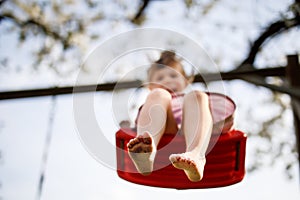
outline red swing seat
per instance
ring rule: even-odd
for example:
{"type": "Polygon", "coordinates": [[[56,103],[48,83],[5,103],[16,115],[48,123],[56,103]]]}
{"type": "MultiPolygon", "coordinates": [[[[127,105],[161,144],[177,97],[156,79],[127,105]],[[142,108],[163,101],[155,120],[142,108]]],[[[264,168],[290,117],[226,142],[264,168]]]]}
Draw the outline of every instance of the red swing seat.
{"type": "Polygon", "coordinates": [[[169,160],[169,155],[173,153],[181,153],[185,151],[185,141],[184,136],[177,134],[171,134],[165,133],[162,137],[158,146],[158,149],[154,163],[154,171],[148,176],[144,176],[138,173],[133,163],[128,154],[127,147],[128,141],[136,136],[136,132],[131,129],[120,129],[116,134],[117,172],[120,178],[134,183],[151,186],[169,188],[183,189],[206,188],[211,188],[231,185],[242,181],[245,174],[245,153],[247,136],[243,132],[236,130],[232,130],[234,112],[236,107],[235,103],[228,97],[224,95],[216,93],[208,93],[214,124],[214,128],[207,151],[206,162],[203,179],[198,182],[192,182],[188,180],[183,170],[179,170],[173,167],[169,160]]]}
{"type": "Polygon", "coordinates": [[[168,158],[171,153],[177,153],[184,152],[185,148],[184,136],[172,134],[164,134],[159,144],[154,166],[154,171],[148,176],[144,176],[138,173],[128,154],[126,146],[130,139],[134,138],[136,134],[135,132],[129,129],[120,129],[116,134],[117,158],[117,172],[119,177],[128,181],[139,184],[158,187],[182,189],[209,188],[219,187],[231,185],[242,181],[245,174],[245,159],[246,135],[242,132],[237,130],[233,130],[226,133],[222,133],[221,135],[213,134],[210,141],[210,145],[215,144],[212,149],[208,154],[206,158],[207,162],[205,166],[204,175],[203,179],[199,182],[192,182],[188,180],[184,172],[173,167],[168,158]]]}

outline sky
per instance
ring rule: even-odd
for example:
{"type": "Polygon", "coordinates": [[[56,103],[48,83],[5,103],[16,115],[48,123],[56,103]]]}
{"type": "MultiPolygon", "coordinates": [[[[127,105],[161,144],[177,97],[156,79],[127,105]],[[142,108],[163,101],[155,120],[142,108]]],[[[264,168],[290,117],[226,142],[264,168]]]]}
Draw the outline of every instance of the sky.
{"type": "MultiPolygon", "coordinates": [[[[292,181],[287,180],[282,171],[282,166],[266,167],[254,173],[247,173],[242,182],[231,186],[213,189],[183,190],[157,188],[133,184],[119,178],[115,170],[100,163],[92,156],[82,144],[75,125],[71,95],[65,95],[56,98],[54,121],[51,142],[46,170],[45,183],[41,199],[45,200],[56,199],[97,199],[101,198],[108,199],[141,199],[163,199],[167,198],[180,199],[187,196],[191,199],[205,198],[212,199],[222,198],[239,199],[287,199],[299,199],[299,182],[297,168],[293,169],[296,176],[292,181]]],[[[34,99],[16,100],[1,103],[1,113],[5,116],[4,127],[1,132],[1,144],[4,160],[1,166],[1,177],[2,181],[1,194],[3,199],[35,199],[37,191],[37,185],[40,172],[42,152],[44,147],[50,109],[53,102],[48,96],[34,99]],[[17,116],[10,113],[18,113],[17,116]]],[[[111,108],[109,94],[102,94],[106,97],[100,105],[95,108],[101,120],[101,113],[108,113],[111,108]]],[[[106,136],[113,146],[114,140],[114,134],[117,129],[113,120],[104,121],[111,131],[106,136]]],[[[251,150],[251,138],[247,144],[247,151],[251,150]]],[[[108,152],[113,158],[116,152],[108,152]]],[[[246,157],[246,167],[250,158],[246,157]]]]}
{"type": "MultiPolygon", "coordinates": [[[[119,178],[114,168],[108,167],[97,161],[81,140],[74,115],[74,95],[63,95],[55,98],[45,97],[0,101],[0,148],[1,152],[0,165],[0,200],[36,199],[43,154],[46,143],[47,134],[50,130],[52,135],[49,147],[47,164],[45,168],[45,178],[41,200],[64,199],[72,199],[76,200],[87,199],[149,199],[182,199],[187,197],[191,199],[256,199],[288,199],[293,200],[300,198],[299,185],[299,166],[295,165],[292,170],[295,178],[289,181],[283,172],[283,167],[279,161],[275,166],[266,166],[255,172],[247,174],[241,183],[226,187],[211,189],[185,190],[181,191],[172,189],[156,188],[133,184],[119,178]],[[53,121],[49,121],[52,115],[53,121]]],[[[180,19],[185,15],[180,1],[163,1],[158,4],[155,0],[146,12],[148,18],[143,27],[167,28],[179,32],[199,41],[213,59],[217,60],[224,71],[229,70],[245,55],[248,43],[245,39],[255,38],[262,26],[272,18],[274,11],[281,10],[285,1],[276,2],[267,0],[262,5],[250,0],[237,5],[231,1],[223,1],[214,8],[205,20],[197,19],[196,10],[190,12],[191,20],[181,24],[180,19]],[[239,28],[223,26],[226,22],[232,22],[231,11],[237,10],[234,23],[239,28]],[[199,27],[193,29],[193,20],[198,21],[199,27]]],[[[268,99],[269,92],[263,88],[252,87],[241,81],[233,81],[224,84],[227,95],[234,99],[238,106],[236,113],[236,128],[248,132],[255,129],[255,124],[247,124],[247,111],[252,110],[254,114],[261,116],[276,109],[267,107],[253,108],[253,98],[260,104],[268,99]]],[[[48,86],[56,82],[57,78],[47,70],[43,70],[37,74],[24,70],[17,74],[12,72],[0,74],[0,84],[1,90],[48,86]]],[[[282,52],[292,53],[300,49],[300,44],[294,42],[293,38],[299,37],[299,31],[292,31],[284,38],[279,38],[268,44],[256,61],[257,66],[262,67],[266,65],[278,65],[286,63],[282,52]],[[268,53],[271,48],[273,53],[268,53]],[[273,59],[276,54],[278,59],[273,59]]],[[[112,112],[112,98],[110,93],[94,93],[94,113],[101,129],[113,147],[114,137],[118,128],[112,112]]],[[[292,122],[291,113],[287,111],[283,126],[278,129],[286,139],[294,139],[292,135],[292,122]]],[[[247,149],[246,166],[253,161],[253,147],[257,142],[254,138],[248,138],[247,149]]],[[[116,34],[129,30],[126,24],[119,24],[115,29],[107,33],[103,40],[107,39],[116,34]]],[[[0,37],[1,50],[11,41],[9,36],[0,37]]],[[[101,149],[113,158],[115,158],[115,152],[101,149]]],[[[87,98],[92,94],[80,94],[76,98],[87,98]]],[[[91,52],[97,44],[92,44],[89,48],[91,52]]],[[[19,60],[26,61],[26,55],[19,60]]],[[[59,77],[59,82],[63,84],[63,80],[59,77]]],[[[139,95],[131,91],[130,95],[139,95]]]]}

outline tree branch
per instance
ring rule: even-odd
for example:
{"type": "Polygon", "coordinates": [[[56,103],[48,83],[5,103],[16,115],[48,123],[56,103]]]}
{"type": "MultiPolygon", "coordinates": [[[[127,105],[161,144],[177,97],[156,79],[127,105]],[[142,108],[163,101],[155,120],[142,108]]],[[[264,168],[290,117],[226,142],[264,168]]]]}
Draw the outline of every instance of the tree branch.
{"type": "MultiPolygon", "coordinates": [[[[267,27],[265,31],[256,39],[250,49],[250,51],[247,57],[246,58],[239,66],[236,70],[240,70],[244,68],[248,65],[252,65],[252,67],[256,57],[261,47],[266,40],[279,34],[284,31],[288,30],[292,28],[300,25],[300,16],[298,11],[294,12],[295,16],[295,17],[291,19],[281,20],[278,21],[273,23],[267,27]]],[[[294,5],[294,7],[299,7],[299,3],[297,1],[294,5]]]]}
{"type": "Polygon", "coordinates": [[[68,40],[68,39],[62,36],[58,33],[52,30],[46,25],[32,18],[25,21],[23,21],[19,19],[15,16],[9,13],[5,13],[0,15],[0,25],[2,21],[6,19],[10,20],[17,24],[19,27],[24,28],[30,28],[31,26],[35,26],[39,28],[44,34],[51,37],[56,40],[61,42],[63,45],[64,49],[66,49],[70,47],[71,45],[68,40]]]}
{"type": "Polygon", "coordinates": [[[139,20],[142,15],[144,11],[148,5],[150,1],[151,0],[142,0],[141,3],[141,5],[137,13],[133,18],[131,21],[134,23],[138,21],[139,21],[139,20]]]}

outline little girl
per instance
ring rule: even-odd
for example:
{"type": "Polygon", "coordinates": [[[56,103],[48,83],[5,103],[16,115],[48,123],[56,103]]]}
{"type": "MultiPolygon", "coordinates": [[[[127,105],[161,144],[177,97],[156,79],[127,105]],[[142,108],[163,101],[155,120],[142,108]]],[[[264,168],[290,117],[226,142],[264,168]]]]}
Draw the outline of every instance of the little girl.
{"type": "Polygon", "coordinates": [[[202,180],[204,168],[206,162],[205,155],[210,140],[213,124],[212,116],[210,110],[208,97],[206,93],[199,91],[194,91],[184,94],[184,90],[188,86],[189,82],[182,65],[180,61],[176,56],[174,52],[168,51],[164,51],[156,62],[152,64],[148,72],[148,76],[150,93],[147,97],[145,102],[141,108],[137,118],[137,137],[129,141],[128,148],[129,155],[139,172],[144,175],[149,175],[153,170],[153,164],[157,149],[158,144],[161,138],[164,133],[177,133],[180,128],[184,135],[186,143],[186,151],[180,154],[170,154],[169,159],[174,167],[183,170],[190,181],[196,182],[202,180]]]}

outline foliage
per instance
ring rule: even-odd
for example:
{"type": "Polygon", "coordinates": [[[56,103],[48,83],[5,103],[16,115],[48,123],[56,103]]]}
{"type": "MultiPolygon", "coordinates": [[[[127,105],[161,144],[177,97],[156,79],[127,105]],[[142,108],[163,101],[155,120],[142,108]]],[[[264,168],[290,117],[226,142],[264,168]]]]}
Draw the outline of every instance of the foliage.
{"type": "MultiPolygon", "coordinates": [[[[63,1],[57,0],[49,1],[29,0],[17,0],[5,1],[1,1],[1,14],[0,19],[2,31],[8,34],[15,34],[19,47],[24,47],[27,51],[31,51],[33,60],[32,67],[37,68],[43,65],[47,65],[61,75],[66,75],[78,68],[83,55],[87,50],[87,45],[96,41],[102,36],[103,32],[108,31],[101,28],[107,25],[104,23],[108,20],[115,24],[122,20],[130,22],[130,17],[133,11],[128,5],[121,1],[114,1],[107,5],[103,1],[83,0],[67,0],[63,1]],[[114,15],[109,11],[114,11],[114,15]],[[65,64],[69,62],[69,66],[65,64]]],[[[9,66],[9,61],[6,57],[2,57],[1,60],[2,65],[9,66]]],[[[131,3],[131,7],[135,7],[135,3],[131,3]]],[[[108,29],[112,27],[105,27],[108,29]]]]}

